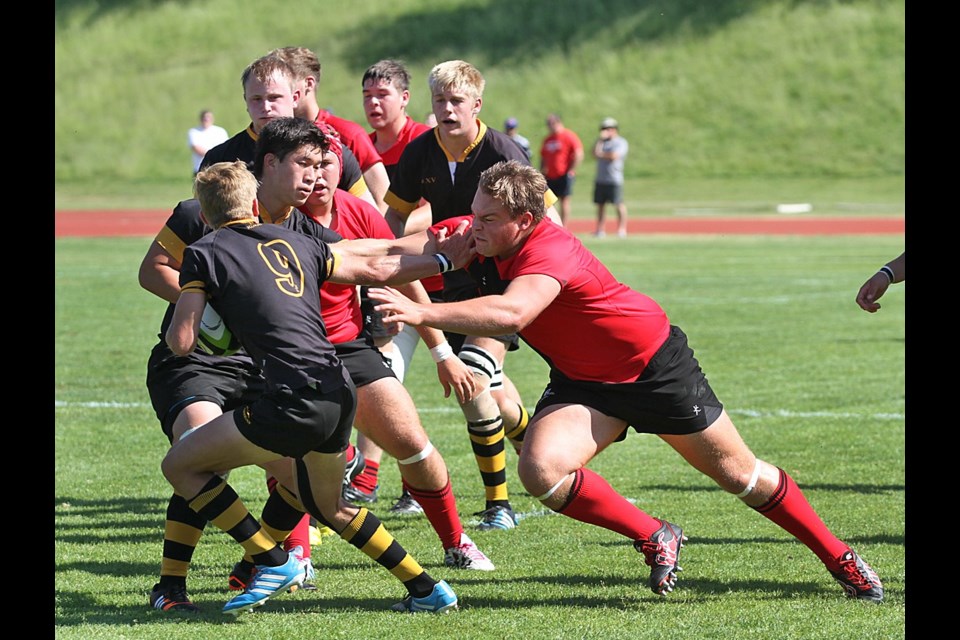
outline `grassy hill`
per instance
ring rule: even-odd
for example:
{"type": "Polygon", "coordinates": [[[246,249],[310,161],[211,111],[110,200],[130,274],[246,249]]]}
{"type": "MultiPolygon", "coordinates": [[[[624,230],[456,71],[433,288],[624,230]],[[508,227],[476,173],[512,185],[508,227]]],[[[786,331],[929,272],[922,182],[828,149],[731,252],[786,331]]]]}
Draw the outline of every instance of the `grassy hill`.
{"type": "MultiPolygon", "coordinates": [[[[905,10],[904,1],[684,0],[399,0],[389,2],[243,0],[58,0],[55,5],[55,181],[58,207],[123,203],[127,206],[167,206],[190,193],[190,158],[185,135],[201,108],[213,108],[219,124],[233,134],[248,124],[239,78],[246,64],[276,46],[304,45],[317,51],[324,68],[319,94],[321,104],[366,126],[361,107],[360,78],[367,65],[385,56],[404,59],[414,75],[410,114],[421,119],[430,108],[425,76],[436,62],[458,57],[476,64],[488,80],[481,118],[498,129],[507,116],[516,116],[535,149],[546,134],[545,114],[558,111],[589,146],[603,117],[615,116],[631,146],[626,172],[635,183],[662,189],[661,200],[705,200],[737,183],[737,198],[782,184],[793,185],[801,198],[827,189],[834,203],[849,198],[901,207],[905,162],[905,10]]],[[[574,193],[587,202],[595,164],[587,158],[574,193]]]]}

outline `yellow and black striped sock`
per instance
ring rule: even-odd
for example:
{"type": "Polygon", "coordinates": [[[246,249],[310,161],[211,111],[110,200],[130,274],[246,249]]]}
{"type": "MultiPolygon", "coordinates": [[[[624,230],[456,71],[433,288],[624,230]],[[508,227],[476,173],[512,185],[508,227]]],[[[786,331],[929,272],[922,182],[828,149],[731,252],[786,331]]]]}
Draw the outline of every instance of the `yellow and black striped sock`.
{"type": "Polygon", "coordinates": [[[160,585],[164,586],[175,583],[184,584],[187,576],[194,551],[200,539],[207,521],[191,508],[183,497],[173,494],[170,499],[167,508],[164,533],[163,552],[160,571],[160,585]]]}
{"type": "Polygon", "coordinates": [[[305,512],[302,505],[295,495],[278,482],[271,492],[265,504],[261,515],[260,522],[265,531],[278,543],[282,544],[301,520],[305,512]]]}
{"type": "Polygon", "coordinates": [[[271,566],[279,566],[287,561],[287,554],[265,530],[252,515],[229,484],[216,474],[203,488],[199,494],[188,501],[189,507],[229,535],[243,547],[245,553],[257,564],[263,564],[271,566]]]}
{"type": "Polygon", "coordinates": [[[501,416],[483,421],[472,421],[467,423],[472,449],[474,453],[485,489],[486,505],[488,509],[497,505],[509,507],[509,496],[506,480],[506,459],[504,443],[504,432],[501,416]]]}
{"type": "Polygon", "coordinates": [[[506,433],[507,438],[516,443],[522,442],[529,422],[529,414],[522,404],[518,403],[518,406],[520,414],[517,425],[506,433]]]}
{"type": "Polygon", "coordinates": [[[361,506],[357,515],[340,533],[340,537],[354,546],[386,569],[403,584],[414,597],[424,597],[431,593],[436,582],[421,566],[394,538],[386,529],[376,516],[361,506]]]}

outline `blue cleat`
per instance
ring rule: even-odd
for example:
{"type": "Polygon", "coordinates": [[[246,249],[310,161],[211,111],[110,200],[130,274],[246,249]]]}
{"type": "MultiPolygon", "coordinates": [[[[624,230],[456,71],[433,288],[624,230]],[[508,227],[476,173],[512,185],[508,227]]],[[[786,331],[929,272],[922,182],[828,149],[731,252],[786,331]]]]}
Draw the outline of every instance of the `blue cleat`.
{"type": "Polygon", "coordinates": [[[511,508],[498,505],[474,514],[481,516],[481,520],[477,527],[480,530],[507,530],[517,528],[518,520],[511,508]]]}
{"type": "Polygon", "coordinates": [[[433,590],[428,596],[417,598],[410,595],[390,608],[394,611],[414,613],[420,612],[445,613],[458,608],[458,598],[446,581],[441,580],[434,586],[433,590]]]}
{"type": "Polygon", "coordinates": [[[300,586],[305,578],[305,568],[302,560],[293,553],[289,553],[286,564],[278,566],[256,565],[256,570],[251,581],[242,594],[236,596],[226,603],[222,611],[227,614],[236,615],[242,612],[249,611],[265,603],[270,597],[295,585],[300,586]]]}

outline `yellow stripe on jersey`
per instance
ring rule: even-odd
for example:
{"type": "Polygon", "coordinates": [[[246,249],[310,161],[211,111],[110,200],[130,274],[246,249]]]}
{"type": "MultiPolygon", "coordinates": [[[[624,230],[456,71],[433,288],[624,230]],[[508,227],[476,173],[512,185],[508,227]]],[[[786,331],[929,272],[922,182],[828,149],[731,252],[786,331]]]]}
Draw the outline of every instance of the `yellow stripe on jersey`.
{"type": "Polygon", "coordinates": [[[184,252],[187,245],[183,241],[179,236],[165,225],[155,238],[155,242],[171,255],[175,259],[182,264],[184,252]]]}

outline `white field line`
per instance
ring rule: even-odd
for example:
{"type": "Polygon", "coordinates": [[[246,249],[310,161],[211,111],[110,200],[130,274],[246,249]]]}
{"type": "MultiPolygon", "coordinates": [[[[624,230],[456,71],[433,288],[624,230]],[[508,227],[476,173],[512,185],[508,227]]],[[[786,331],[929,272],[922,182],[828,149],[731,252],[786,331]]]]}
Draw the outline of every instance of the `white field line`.
{"type": "MultiPolygon", "coordinates": [[[[903,413],[883,413],[865,414],[853,412],[842,412],[816,411],[808,412],[788,410],[763,411],[748,409],[728,409],[731,415],[739,415],[752,418],[764,418],[768,417],[787,418],[825,418],[871,420],[885,420],[896,421],[906,419],[903,413]]],[[[138,402],[75,402],[55,401],[55,408],[83,408],[98,409],[151,408],[150,403],[138,402]]],[[[428,408],[418,408],[418,412],[422,414],[453,414],[459,412],[459,408],[447,407],[432,407],[428,408]]]]}

